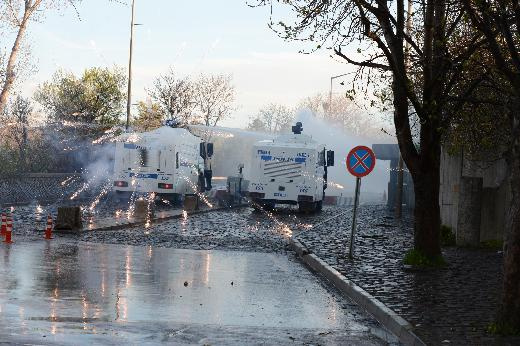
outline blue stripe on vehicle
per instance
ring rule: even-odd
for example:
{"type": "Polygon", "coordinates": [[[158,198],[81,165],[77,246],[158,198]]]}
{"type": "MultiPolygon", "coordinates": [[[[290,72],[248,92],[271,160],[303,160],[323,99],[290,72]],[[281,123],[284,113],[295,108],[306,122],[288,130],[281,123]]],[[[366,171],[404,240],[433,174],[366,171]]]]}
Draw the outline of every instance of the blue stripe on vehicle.
{"type": "Polygon", "coordinates": [[[130,173],[129,177],[133,177],[135,176],[136,178],[149,179],[158,179],[158,174],[140,174],[130,173]]]}

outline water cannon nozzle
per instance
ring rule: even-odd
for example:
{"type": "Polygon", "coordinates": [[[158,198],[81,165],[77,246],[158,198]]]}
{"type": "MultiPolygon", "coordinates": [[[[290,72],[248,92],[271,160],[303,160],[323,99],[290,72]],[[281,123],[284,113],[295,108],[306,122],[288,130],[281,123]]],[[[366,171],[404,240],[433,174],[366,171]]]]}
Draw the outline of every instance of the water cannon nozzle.
{"type": "Polygon", "coordinates": [[[292,132],[295,134],[301,134],[303,130],[303,127],[301,122],[297,122],[295,126],[292,126],[292,132]]]}
{"type": "Polygon", "coordinates": [[[179,120],[173,119],[167,119],[164,123],[164,125],[172,128],[176,128],[180,127],[181,123],[179,120]]]}

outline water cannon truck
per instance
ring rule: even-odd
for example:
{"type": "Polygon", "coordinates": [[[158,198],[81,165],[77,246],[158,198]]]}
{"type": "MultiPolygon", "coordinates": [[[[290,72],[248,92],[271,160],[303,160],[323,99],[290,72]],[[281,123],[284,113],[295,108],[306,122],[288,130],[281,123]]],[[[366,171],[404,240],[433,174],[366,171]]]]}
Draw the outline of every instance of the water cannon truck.
{"type": "Polygon", "coordinates": [[[208,163],[213,154],[213,144],[204,142],[201,138],[194,135],[186,128],[178,127],[177,123],[168,120],[163,127],[147,132],[141,133],[124,133],[116,139],[114,166],[113,189],[120,196],[128,197],[133,193],[155,193],[159,198],[177,202],[182,196],[192,195],[211,190],[212,169],[208,163]]]}
{"type": "Polygon", "coordinates": [[[311,136],[303,134],[302,122],[298,122],[292,129],[292,133],[281,135],[273,139],[259,141],[254,144],[252,154],[253,158],[249,171],[249,180],[248,196],[254,209],[272,209],[278,204],[298,205],[300,211],[306,213],[321,211],[327,185],[327,179],[328,167],[334,166],[334,152],[326,149],[324,145],[313,140],[311,136]]]}

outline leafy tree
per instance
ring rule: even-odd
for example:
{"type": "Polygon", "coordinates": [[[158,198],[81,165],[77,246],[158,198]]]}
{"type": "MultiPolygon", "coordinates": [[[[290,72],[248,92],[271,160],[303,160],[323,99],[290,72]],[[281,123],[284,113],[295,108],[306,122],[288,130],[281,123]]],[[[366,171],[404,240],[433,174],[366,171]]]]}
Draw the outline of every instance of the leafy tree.
{"type": "Polygon", "coordinates": [[[148,90],[148,94],[155,103],[160,106],[162,112],[170,118],[178,121],[182,124],[188,124],[194,121],[194,111],[197,105],[195,85],[189,78],[178,78],[172,68],[167,73],[156,78],[152,88],[148,90]]]}
{"type": "Polygon", "coordinates": [[[0,91],[0,113],[2,113],[8,102],[8,97],[19,75],[24,68],[24,64],[19,64],[18,61],[23,42],[30,22],[40,20],[45,10],[64,7],[70,5],[74,6],[81,0],[4,0],[0,2],[0,24],[5,31],[10,32],[15,31],[16,35],[11,49],[5,62],[1,60],[0,75],[1,88],[0,91]]]}
{"type": "MultiPolygon", "coordinates": [[[[282,3],[290,7],[293,14],[289,23],[280,20],[276,25],[272,19],[270,25],[283,39],[307,41],[313,51],[324,46],[331,47],[336,55],[348,63],[359,67],[352,92],[360,89],[367,93],[370,86],[376,89],[376,96],[387,95],[386,89],[391,86],[391,101],[393,105],[396,135],[402,156],[413,178],[416,199],[414,231],[414,247],[416,251],[432,259],[440,257],[440,208],[439,204],[440,170],[440,158],[442,138],[452,119],[464,102],[462,98],[459,104],[450,102],[452,96],[470,94],[472,85],[479,82],[467,84],[468,90],[460,91],[461,81],[465,81],[467,68],[466,62],[482,45],[481,34],[476,32],[468,25],[460,2],[443,0],[431,0],[409,3],[411,10],[407,10],[404,0],[391,1],[371,0],[344,0],[326,1],[304,0],[287,0],[282,3]],[[414,143],[411,121],[413,114],[420,120],[418,144],[414,143]]],[[[275,7],[278,2],[271,0],[258,0],[254,5],[275,7]]]]}
{"type": "Polygon", "coordinates": [[[140,131],[149,131],[161,127],[164,116],[163,109],[159,104],[151,102],[144,102],[140,101],[138,105],[138,117],[135,121],[136,128],[140,131]]]}
{"type": "Polygon", "coordinates": [[[35,98],[47,111],[51,120],[56,121],[63,121],[78,122],[90,124],[109,125],[117,124],[120,120],[120,116],[123,112],[123,108],[126,97],[124,90],[126,81],[126,77],[122,69],[116,68],[111,69],[95,67],[85,70],[82,76],[78,78],[72,74],[59,70],[54,75],[52,81],[43,83],[36,92],[35,98]]]}
{"type": "Polygon", "coordinates": [[[281,133],[290,130],[291,124],[295,118],[295,110],[282,105],[271,103],[261,109],[257,115],[250,119],[250,123],[247,128],[254,131],[259,131],[271,133],[281,133]]]}
{"type": "Polygon", "coordinates": [[[504,247],[504,271],[502,300],[497,319],[497,331],[504,333],[520,333],[520,193],[520,55],[520,6],[517,0],[500,0],[496,1],[486,0],[463,0],[462,2],[473,25],[479,29],[485,37],[488,50],[493,58],[496,69],[507,83],[512,92],[509,107],[508,129],[511,139],[506,156],[509,170],[512,198],[508,221],[508,231],[504,247]]]}

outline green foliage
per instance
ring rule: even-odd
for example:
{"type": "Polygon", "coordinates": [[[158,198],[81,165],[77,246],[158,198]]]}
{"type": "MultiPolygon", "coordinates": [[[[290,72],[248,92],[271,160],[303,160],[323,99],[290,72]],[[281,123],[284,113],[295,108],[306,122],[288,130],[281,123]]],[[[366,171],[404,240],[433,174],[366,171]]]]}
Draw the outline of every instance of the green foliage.
{"type": "MultiPolygon", "coordinates": [[[[487,53],[477,52],[474,57],[466,62],[468,79],[466,83],[475,83],[471,81],[481,79],[473,91],[470,100],[461,106],[459,101],[450,103],[448,109],[457,107],[450,127],[443,132],[444,141],[450,154],[455,155],[463,149],[464,155],[475,160],[494,160],[500,158],[506,150],[512,138],[509,120],[509,111],[514,108],[511,103],[513,92],[504,79],[496,72],[482,73],[481,64],[492,66],[493,62],[487,53]]],[[[465,86],[462,82],[461,88],[465,86]]]]}
{"type": "Polygon", "coordinates": [[[450,226],[442,225],[440,229],[440,236],[441,246],[455,246],[456,244],[456,239],[455,235],[452,230],[450,226]]]}
{"type": "Polygon", "coordinates": [[[487,328],[487,332],[491,334],[498,335],[509,336],[516,335],[520,335],[520,330],[516,327],[506,323],[491,323],[487,328]]]}
{"type": "Polygon", "coordinates": [[[492,239],[494,240],[489,240],[481,242],[480,244],[482,248],[486,249],[495,250],[499,250],[503,248],[503,242],[504,241],[500,240],[492,239]]]}
{"type": "Polygon", "coordinates": [[[420,251],[416,249],[411,249],[406,255],[403,261],[404,264],[414,266],[414,267],[435,268],[442,267],[446,265],[446,263],[442,256],[437,256],[433,258],[430,258],[420,251]]]}
{"type": "Polygon", "coordinates": [[[138,105],[138,118],[136,119],[134,124],[138,131],[149,131],[160,127],[164,118],[164,114],[159,104],[150,102],[146,103],[141,101],[138,105]]]}
{"type": "Polygon", "coordinates": [[[46,82],[39,86],[35,94],[35,98],[45,109],[52,120],[57,121],[67,121],[93,124],[110,125],[117,124],[120,120],[120,116],[123,112],[126,95],[124,90],[126,83],[126,77],[123,70],[118,68],[100,68],[94,67],[84,71],[83,75],[79,78],[72,74],[61,70],[56,72],[50,82],[46,82]]]}

